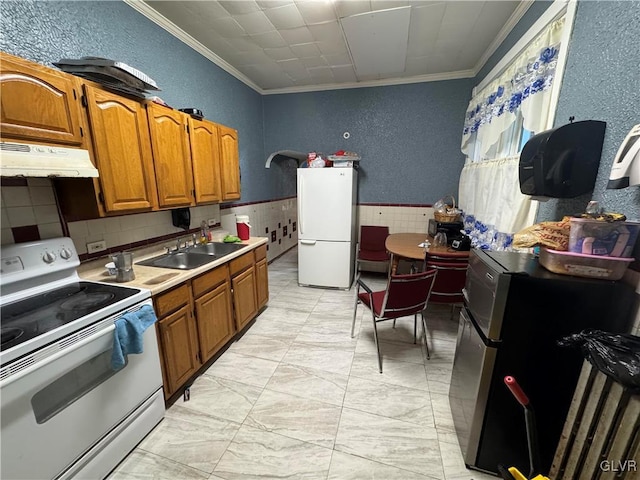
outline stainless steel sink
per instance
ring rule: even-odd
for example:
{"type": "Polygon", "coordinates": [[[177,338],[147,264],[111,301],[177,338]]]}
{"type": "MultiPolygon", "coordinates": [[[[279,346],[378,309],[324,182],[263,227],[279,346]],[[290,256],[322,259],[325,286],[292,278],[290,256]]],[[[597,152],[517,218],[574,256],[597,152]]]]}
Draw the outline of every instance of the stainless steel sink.
{"type": "Polygon", "coordinates": [[[214,255],[220,257],[234,252],[246,246],[242,244],[225,243],[221,242],[212,242],[209,243],[198,245],[189,249],[189,252],[200,253],[198,254],[214,255]]]}
{"type": "Polygon", "coordinates": [[[169,253],[135,263],[138,265],[186,270],[193,269],[206,264],[223,257],[246,246],[242,244],[231,244],[216,242],[206,244],[198,245],[187,250],[173,253],[169,253]]]}

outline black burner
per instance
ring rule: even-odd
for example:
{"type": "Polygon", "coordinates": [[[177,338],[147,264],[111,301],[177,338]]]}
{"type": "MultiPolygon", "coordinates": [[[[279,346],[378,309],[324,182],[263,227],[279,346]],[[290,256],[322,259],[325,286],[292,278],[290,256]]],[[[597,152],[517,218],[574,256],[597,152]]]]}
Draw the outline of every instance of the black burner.
{"type": "Polygon", "coordinates": [[[24,333],[22,329],[9,327],[10,328],[0,328],[0,343],[3,345],[14,340],[18,339],[24,333]]]}
{"type": "Polygon", "coordinates": [[[92,282],[77,282],[12,303],[2,306],[0,312],[2,339],[0,350],[4,351],[38,336],[79,319],[85,317],[135,294],[140,290],[131,288],[92,282]]]}
{"type": "Polygon", "coordinates": [[[82,295],[78,294],[66,300],[60,305],[60,309],[67,311],[74,311],[85,310],[105,304],[109,303],[111,299],[115,298],[115,293],[105,292],[101,292],[97,293],[93,293],[82,295]]]}

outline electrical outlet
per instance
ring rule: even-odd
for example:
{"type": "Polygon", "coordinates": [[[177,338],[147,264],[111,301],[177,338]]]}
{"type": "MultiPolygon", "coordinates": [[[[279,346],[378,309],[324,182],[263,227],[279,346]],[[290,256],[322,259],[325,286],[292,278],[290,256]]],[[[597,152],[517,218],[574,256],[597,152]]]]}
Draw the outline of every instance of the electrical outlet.
{"type": "Polygon", "coordinates": [[[98,241],[96,242],[91,242],[86,244],[87,250],[89,254],[103,251],[107,249],[106,246],[106,241],[98,241]]]}
{"type": "Polygon", "coordinates": [[[207,220],[207,222],[209,227],[213,227],[217,225],[219,223],[217,218],[211,218],[207,220]]]}

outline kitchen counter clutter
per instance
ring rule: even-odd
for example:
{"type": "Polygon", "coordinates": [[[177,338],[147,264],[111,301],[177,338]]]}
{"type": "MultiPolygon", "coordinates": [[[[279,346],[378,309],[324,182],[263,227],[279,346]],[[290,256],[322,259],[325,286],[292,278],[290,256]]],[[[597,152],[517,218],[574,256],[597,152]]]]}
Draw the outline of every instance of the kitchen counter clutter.
{"type": "MultiPolygon", "coordinates": [[[[243,247],[203,265],[187,270],[141,265],[137,263],[164,253],[162,244],[134,252],[134,280],[118,284],[149,289],[152,293],[154,308],[158,318],[156,325],[163,378],[165,400],[171,403],[192,383],[192,379],[213,362],[217,355],[258,313],[268,303],[267,238],[252,237],[241,243],[243,247]]],[[[102,259],[82,265],[78,272],[81,278],[116,284],[116,277],[109,274],[102,259]]]]}

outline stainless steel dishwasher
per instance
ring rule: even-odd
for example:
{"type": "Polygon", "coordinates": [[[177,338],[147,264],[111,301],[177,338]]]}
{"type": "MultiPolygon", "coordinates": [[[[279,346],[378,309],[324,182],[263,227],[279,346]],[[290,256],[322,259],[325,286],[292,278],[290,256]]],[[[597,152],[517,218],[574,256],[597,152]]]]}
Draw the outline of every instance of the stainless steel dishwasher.
{"type": "Polygon", "coordinates": [[[545,270],[532,255],[509,252],[488,252],[473,249],[470,256],[464,295],[464,306],[460,314],[458,336],[449,394],[450,404],[457,434],[466,466],[497,474],[497,464],[514,465],[521,469],[528,467],[528,453],[522,411],[502,382],[505,375],[514,375],[528,393],[536,410],[543,471],[548,471],[562,429],[582,363],[583,356],[579,351],[558,347],[556,341],[564,336],[590,328],[619,332],[628,331],[637,298],[631,287],[623,283],[558,275],[545,270]]]}

